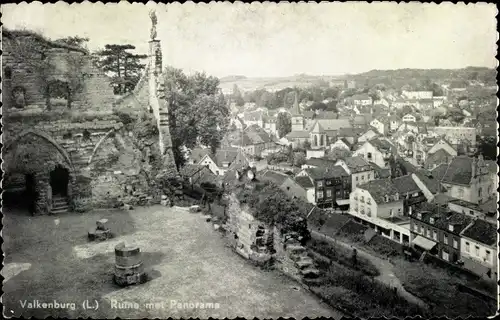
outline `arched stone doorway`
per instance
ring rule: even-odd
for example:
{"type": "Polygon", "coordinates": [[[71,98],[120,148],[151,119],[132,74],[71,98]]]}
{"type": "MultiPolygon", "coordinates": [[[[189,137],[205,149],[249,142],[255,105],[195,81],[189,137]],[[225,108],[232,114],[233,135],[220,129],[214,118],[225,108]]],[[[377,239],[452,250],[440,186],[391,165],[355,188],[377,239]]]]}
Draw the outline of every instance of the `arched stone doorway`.
{"type": "Polygon", "coordinates": [[[50,173],[50,185],[52,192],[52,196],[57,196],[66,197],[68,196],[69,174],[69,170],[60,165],[56,165],[54,169],[50,173]]]}
{"type": "Polygon", "coordinates": [[[9,189],[24,189],[24,202],[26,203],[28,211],[33,214],[46,214],[51,212],[53,207],[53,188],[59,196],[65,198],[66,204],[71,201],[72,192],[75,182],[74,169],[68,155],[51,137],[44,133],[31,130],[19,134],[16,139],[8,142],[3,153],[5,163],[4,166],[6,175],[12,177],[5,187],[9,189]]]}

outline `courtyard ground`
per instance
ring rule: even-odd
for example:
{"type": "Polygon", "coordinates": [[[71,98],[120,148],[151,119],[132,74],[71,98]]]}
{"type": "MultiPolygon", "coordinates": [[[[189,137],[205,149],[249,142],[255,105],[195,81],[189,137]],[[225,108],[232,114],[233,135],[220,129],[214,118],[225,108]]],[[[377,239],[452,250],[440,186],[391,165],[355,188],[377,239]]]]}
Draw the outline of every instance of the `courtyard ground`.
{"type": "Polygon", "coordinates": [[[321,302],[312,294],[301,288],[294,282],[274,271],[266,272],[251,265],[225,245],[225,241],[200,214],[193,214],[180,207],[169,208],[154,206],[130,211],[99,211],[83,214],[70,213],[58,216],[45,216],[33,217],[14,212],[4,212],[3,247],[5,254],[3,275],[5,279],[3,291],[4,315],[8,317],[29,317],[44,318],[49,315],[56,317],[127,318],[190,318],[233,318],[238,316],[266,318],[291,317],[299,318],[324,316],[339,319],[342,315],[321,302]],[[112,281],[114,261],[114,246],[121,241],[140,246],[145,265],[150,268],[152,280],[142,285],[123,288],[116,286],[112,281]],[[111,231],[116,234],[116,238],[103,242],[87,242],[87,232],[99,218],[109,218],[111,231]],[[21,302],[29,301],[51,302],[55,299],[60,303],[76,303],[76,310],[32,309],[22,308],[21,302]],[[184,308],[172,307],[172,300],[182,303],[218,303],[220,308],[184,308]],[[88,299],[91,307],[99,304],[97,310],[84,310],[82,303],[88,299]],[[140,307],[120,309],[110,308],[114,300],[118,307],[140,307]],[[154,308],[146,308],[146,303],[158,303],[154,308]]]}

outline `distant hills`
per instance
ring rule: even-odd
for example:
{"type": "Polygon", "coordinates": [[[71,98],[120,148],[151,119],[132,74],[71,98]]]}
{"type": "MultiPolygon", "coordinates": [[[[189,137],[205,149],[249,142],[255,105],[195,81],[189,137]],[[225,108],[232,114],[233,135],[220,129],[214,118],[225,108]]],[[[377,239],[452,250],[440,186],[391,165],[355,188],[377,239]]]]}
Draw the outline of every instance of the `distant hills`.
{"type": "Polygon", "coordinates": [[[361,87],[370,86],[377,84],[384,84],[390,87],[399,88],[407,84],[412,85],[427,80],[438,83],[442,83],[459,80],[476,80],[491,85],[496,85],[496,70],[492,68],[480,67],[468,67],[460,69],[412,69],[380,70],[373,70],[363,73],[339,76],[315,75],[302,74],[285,77],[248,77],[241,75],[232,75],[221,78],[221,88],[229,90],[236,84],[240,89],[247,90],[265,89],[270,91],[283,89],[287,87],[306,87],[319,82],[325,81],[349,79],[356,80],[357,86],[361,87]]]}

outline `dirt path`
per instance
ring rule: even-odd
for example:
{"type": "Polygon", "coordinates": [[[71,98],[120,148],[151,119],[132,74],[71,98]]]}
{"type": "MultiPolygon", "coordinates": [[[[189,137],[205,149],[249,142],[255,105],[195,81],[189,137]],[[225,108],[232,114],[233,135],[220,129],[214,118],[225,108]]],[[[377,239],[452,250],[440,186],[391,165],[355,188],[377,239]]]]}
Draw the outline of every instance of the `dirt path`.
{"type": "Polygon", "coordinates": [[[349,249],[356,248],[358,256],[366,259],[372,262],[379,271],[380,275],[374,278],[382,283],[383,283],[392,288],[396,288],[398,293],[408,301],[424,308],[428,307],[426,303],[421,300],[421,299],[406,291],[399,279],[395,275],[393,271],[394,265],[388,261],[375,256],[363,250],[358,247],[330,237],[314,230],[310,230],[313,238],[326,241],[349,249]]]}

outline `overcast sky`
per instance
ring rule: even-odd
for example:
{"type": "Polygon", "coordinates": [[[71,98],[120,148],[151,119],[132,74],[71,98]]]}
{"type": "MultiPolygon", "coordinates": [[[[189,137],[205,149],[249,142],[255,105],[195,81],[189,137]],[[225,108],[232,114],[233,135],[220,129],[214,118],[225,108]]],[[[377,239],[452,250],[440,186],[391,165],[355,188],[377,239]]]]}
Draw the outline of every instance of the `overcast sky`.
{"type": "Polygon", "coordinates": [[[496,7],[492,4],[406,4],[384,3],[262,4],[232,4],[228,3],[151,5],[135,4],[67,4],[60,2],[56,4],[25,3],[18,5],[2,5],[3,16],[2,21],[7,28],[13,29],[24,28],[38,31],[52,39],[77,35],[90,38],[89,49],[101,48],[107,43],[132,43],[142,54],[147,52],[150,29],[149,9],[155,8],[158,16],[158,37],[162,43],[165,64],[190,71],[203,71],[219,77],[229,75],[262,76],[287,76],[302,73],[318,75],[338,75],[346,73],[356,73],[377,69],[420,68],[460,68],[468,66],[496,67],[496,7]]]}

